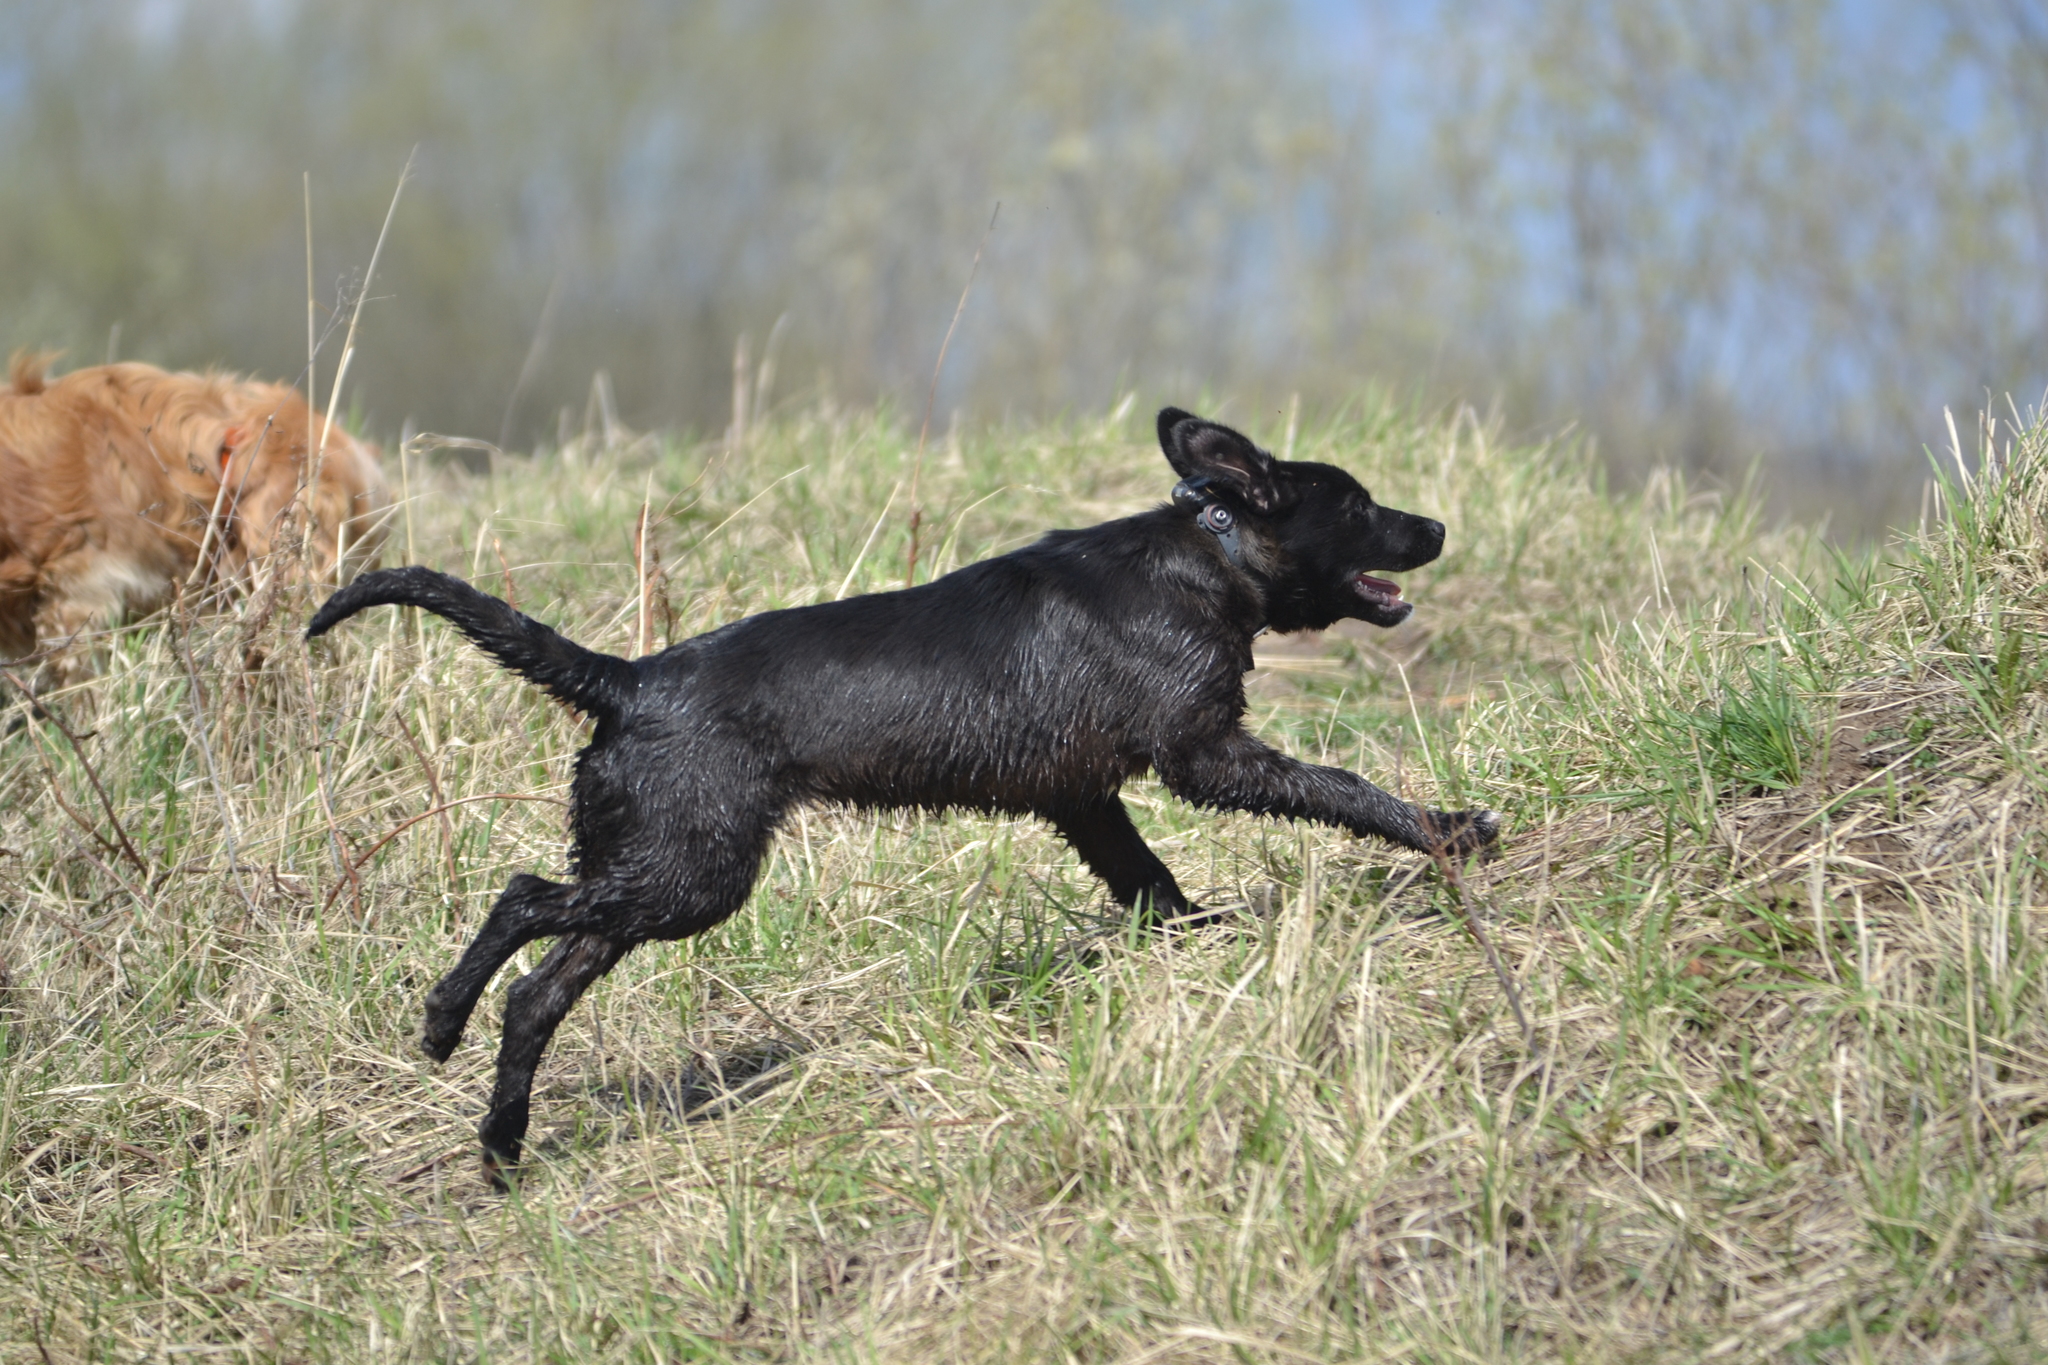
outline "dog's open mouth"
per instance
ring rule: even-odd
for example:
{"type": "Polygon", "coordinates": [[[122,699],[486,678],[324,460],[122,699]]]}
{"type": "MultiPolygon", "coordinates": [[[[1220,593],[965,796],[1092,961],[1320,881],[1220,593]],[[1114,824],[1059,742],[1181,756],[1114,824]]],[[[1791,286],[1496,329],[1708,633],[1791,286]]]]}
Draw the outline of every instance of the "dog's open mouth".
{"type": "Polygon", "coordinates": [[[1359,572],[1352,580],[1354,591],[1368,602],[1381,607],[1390,609],[1401,605],[1402,590],[1398,584],[1359,572]]]}

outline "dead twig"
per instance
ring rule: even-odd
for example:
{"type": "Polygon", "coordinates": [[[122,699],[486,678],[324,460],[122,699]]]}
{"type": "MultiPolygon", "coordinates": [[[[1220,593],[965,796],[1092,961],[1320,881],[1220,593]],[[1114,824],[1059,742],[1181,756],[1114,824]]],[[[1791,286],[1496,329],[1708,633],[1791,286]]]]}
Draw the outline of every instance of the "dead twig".
{"type": "Polygon", "coordinates": [[[1456,862],[1451,858],[1444,843],[1439,842],[1430,851],[1469,932],[1482,949],[1501,987],[1519,1026],[1527,1051],[1533,1055],[1537,1048],[1536,1035],[1524,1009],[1519,989],[1512,975],[1507,971],[1485,926],[1483,908],[1467,890],[1456,862]]]}
{"type": "MultiPolygon", "coordinates": [[[[367,850],[346,866],[348,881],[356,884],[358,871],[373,857],[399,835],[414,825],[458,806],[479,801],[494,800],[537,802],[566,805],[560,798],[535,795],[495,792],[469,796],[443,803],[401,821],[367,850]]],[[[328,894],[322,910],[331,907],[343,884],[338,881],[328,894]]],[[[358,905],[360,893],[358,882],[358,905]]]]}
{"type": "Polygon", "coordinates": [[[502,548],[501,540],[495,534],[492,538],[493,550],[500,563],[504,581],[506,603],[515,610],[519,610],[512,570],[502,548]]]}
{"type": "Polygon", "coordinates": [[[206,701],[190,646],[190,635],[180,629],[174,632],[178,652],[185,666],[189,682],[195,737],[198,741],[219,809],[230,878],[251,913],[256,912],[256,903],[243,881],[237,850],[239,839],[226,787],[222,780],[209,735],[206,701]]]}
{"type": "Polygon", "coordinates": [[[643,657],[651,651],[651,582],[648,537],[651,502],[651,472],[648,489],[638,516],[634,538],[637,597],[637,620],[635,657],[643,657]]]}
{"type": "Polygon", "coordinates": [[[967,279],[939,351],[930,385],[914,463],[911,490],[910,542],[906,575],[906,587],[914,586],[916,566],[919,553],[919,533],[922,511],[918,495],[922,464],[937,387],[951,341],[965,308],[987,242],[1000,213],[1000,201],[996,202],[989,223],[976,249],[967,279]]]}
{"type": "MultiPolygon", "coordinates": [[[[150,899],[128,881],[116,868],[100,858],[88,845],[77,844],[78,851],[97,868],[139,907],[148,908],[151,904],[150,899]]],[[[52,775],[52,793],[65,813],[111,855],[115,852],[87,823],[80,814],[62,797],[52,775]]]]}
{"type": "Polygon", "coordinates": [[[458,876],[453,849],[454,837],[452,823],[448,820],[437,773],[405,718],[402,709],[394,707],[392,712],[408,745],[415,755],[425,776],[431,798],[440,814],[445,861],[451,889],[455,886],[458,876]]]}
{"type": "Polygon", "coordinates": [[[453,1161],[458,1160],[467,1155],[470,1149],[465,1147],[430,1159],[392,1177],[393,1183],[404,1183],[417,1178],[453,1161]]]}
{"type": "Polygon", "coordinates": [[[118,845],[99,832],[86,817],[69,802],[64,795],[55,770],[44,760],[43,767],[46,778],[51,783],[51,795],[62,811],[109,856],[120,856],[122,852],[118,845]]]}
{"type": "Polygon", "coordinates": [[[353,355],[358,324],[405,184],[409,178],[418,149],[416,144],[403,168],[371,255],[346,331],[334,381],[330,389],[319,440],[311,452],[305,488],[317,488],[321,461],[335,418],[335,411],[353,355]]]}
{"type": "MultiPolygon", "coordinates": [[[[360,885],[355,866],[349,861],[328,788],[324,760],[325,740],[310,746],[310,756],[314,765],[316,790],[323,815],[328,826],[335,861],[345,880],[352,886],[358,924],[363,923],[365,916],[360,885]]],[[[311,672],[309,654],[302,649],[299,653],[306,687],[307,709],[317,736],[319,728],[317,692],[311,672]]],[[[323,905],[323,912],[332,906],[335,894],[331,891],[323,905]]]]}
{"type": "Polygon", "coordinates": [[[756,1010],[776,1029],[808,1053],[819,1049],[816,1041],[779,1018],[743,988],[700,965],[700,969],[711,980],[738,995],[756,1010]]]}
{"type": "Polygon", "coordinates": [[[245,612],[239,636],[238,651],[242,673],[253,673],[260,669],[265,656],[258,648],[258,641],[274,616],[284,584],[286,566],[300,555],[308,541],[297,524],[297,503],[286,510],[271,553],[264,562],[260,585],[245,612]]]}
{"type": "MultiPolygon", "coordinates": [[[[114,830],[120,851],[143,878],[148,879],[148,865],[134,847],[113,807],[94,765],[83,749],[82,741],[48,708],[43,706],[34,689],[10,668],[0,668],[0,672],[26,695],[37,713],[55,727],[70,745],[89,781],[101,806],[114,830]]],[[[53,791],[55,787],[55,776],[52,772],[53,791]]]]}

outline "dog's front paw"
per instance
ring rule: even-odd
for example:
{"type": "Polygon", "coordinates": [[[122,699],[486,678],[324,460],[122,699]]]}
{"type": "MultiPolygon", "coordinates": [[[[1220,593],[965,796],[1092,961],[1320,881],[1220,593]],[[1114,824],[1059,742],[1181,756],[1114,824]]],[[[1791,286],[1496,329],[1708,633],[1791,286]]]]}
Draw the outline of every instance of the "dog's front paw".
{"type": "Polygon", "coordinates": [[[1427,837],[1431,840],[1431,851],[1458,858],[1488,851],[1499,839],[1502,818],[1492,810],[1474,809],[1455,812],[1433,811],[1423,812],[1422,820],[1427,837]]]}

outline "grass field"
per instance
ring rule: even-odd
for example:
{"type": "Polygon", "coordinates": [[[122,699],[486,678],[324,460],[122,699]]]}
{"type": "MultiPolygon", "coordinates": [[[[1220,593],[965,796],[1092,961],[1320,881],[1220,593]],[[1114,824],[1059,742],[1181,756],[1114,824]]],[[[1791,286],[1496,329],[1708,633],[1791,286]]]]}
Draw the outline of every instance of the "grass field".
{"type": "MultiPolygon", "coordinates": [[[[580,724],[429,618],[373,612],[309,650],[296,637],[308,602],[140,625],[110,642],[105,672],[0,739],[0,1360],[129,1361],[2028,1361],[2048,1358],[2048,1028],[2044,1028],[2043,819],[2048,810],[2048,430],[1990,434],[1995,459],[1941,489],[1918,536],[1847,558],[1739,496],[1706,497],[1669,478],[1612,492],[1576,446],[1515,447],[1469,415],[1427,420],[1370,400],[1285,444],[1357,470],[1383,499],[1450,525],[1444,559],[1404,579],[1418,612],[1402,629],[1263,641],[1251,723],[1296,755],[1348,764],[1433,805],[1491,804],[1510,821],[1504,856],[1468,879],[1534,1025],[1532,1050],[1442,882],[1421,860],[1330,831],[1190,810],[1147,781],[1127,792],[1141,826],[1190,892],[1242,915],[1179,941],[1133,934],[1050,832],[1030,821],[810,811],[788,827],[744,912],[698,941],[638,950],[570,1016],[540,1076],[529,1166],[510,1197],[486,1188],[472,1146],[497,1030],[497,990],[445,1067],[412,1048],[420,1001],[514,871],[560,872],[564,787],[580,724]]],[[[755,611],[902,583],[917,505],[920,575],[1158,501],[1172,483],[1140,413],[937,440],[913,478],[915,438],[886,416],[817,412],[765,425],[742,449],[596,437],[483,474],[415,458],[387,556],[461,572],[592,646],[630,653],[643,627],[634,526],[650,505],[648,627],[654,646],[755,611]]]]}

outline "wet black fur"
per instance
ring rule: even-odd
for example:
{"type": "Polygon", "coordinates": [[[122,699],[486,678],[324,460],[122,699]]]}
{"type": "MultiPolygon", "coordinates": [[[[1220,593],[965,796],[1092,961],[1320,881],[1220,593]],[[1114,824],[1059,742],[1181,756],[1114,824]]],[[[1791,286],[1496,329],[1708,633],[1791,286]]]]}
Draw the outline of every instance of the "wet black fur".
{"type": "Polygon", "coordinates": [[[559,939],[539,966],[510,987],[492,1105],[479,1130],[489,1170],[518,1160],[535,1067],[552,1033],[582,992],[641,941],[682,939],[716,925],[744,904],[778,823],[799,803],[1034,813],[1049,821],[1121,902],[1157,924],[1200,915],[1138,834],[1117,794],[1124,781],[1151,769],[1175,795],[1204,806],[1318,821],[1413,848],[1473,852],[1496,837],[1491,812],[1424,812],[1345,770],[1301,763],[1272,749],[1241,727],[1252,639],[1259,631],[1322,628],[1345,616],[1395,625],[1411,608],[1357,585],[1364,570],[1407,571],[1438,557],[1441,523],[1377,505],[1351,475],[1328,464],[1276,461],[1232,430],[1169,408],[1159,414],[1160,441],[1173,468],[1237,517],[1239,565],[1188,508],[1170,505],[1086,529],[1053,531],[1031,545],[909,589],[756,615],[633,662],[589,651],[459,580],[418,566],[366,574],[332,596],[307,626],[312,638],[373,604],[408,604],[442,614],[491,655],[596,721],[573,778],[571,882],[516,875],[457,965],[427,996],[422,1046],[437,1061],[450,1056],[487,981],[522,944],[547,935],[559,939]]]}

